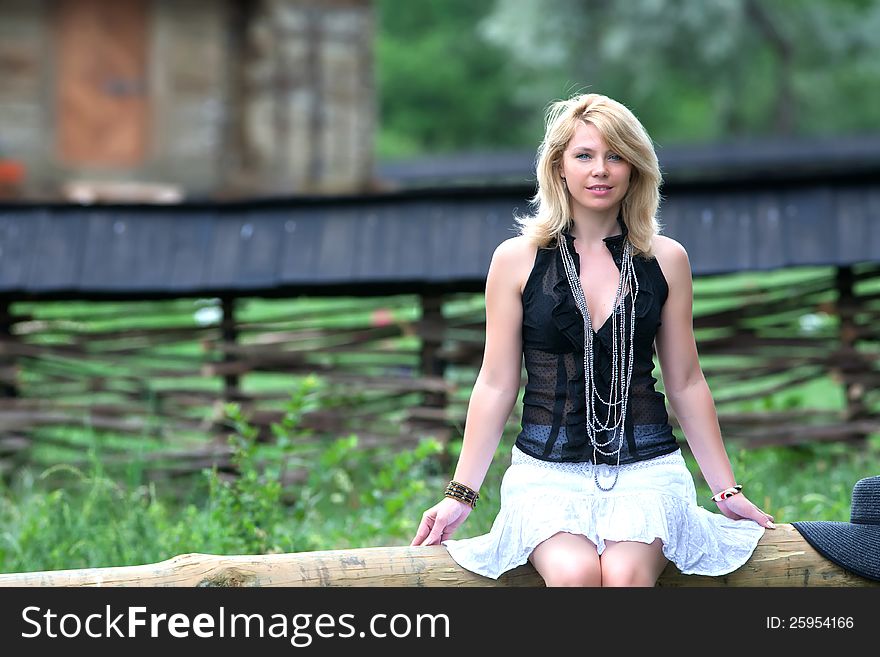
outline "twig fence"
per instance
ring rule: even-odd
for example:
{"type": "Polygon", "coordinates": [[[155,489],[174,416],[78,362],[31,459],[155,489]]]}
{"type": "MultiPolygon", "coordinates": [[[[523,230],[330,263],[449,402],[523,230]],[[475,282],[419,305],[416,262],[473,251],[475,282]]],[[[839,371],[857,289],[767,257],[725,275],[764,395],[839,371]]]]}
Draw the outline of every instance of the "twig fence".
{"type": "MultiPolygon", "coordinates": [[[[128,302],[0,302],[0,458],[7,468],[40,458],[41,450],[51,448],[75,461],[83,458],[84,433],[131,437],[143,442],[146,468],[170,474],[186,474],[215,463],[228,467],[227,426],[223,424],[223,403],[238,401],[264,440],[272,440],[270,425],[281,420],[292,382],[313,373],[323,382],[321,406],[303,415],[301,429],[316,440],[356,433],[363,445],[409,445],[430,434],[444,442],[462,433],[468,396],[482,358],[485,315],[482,294],[422,294],[373,299],[291,300],[220,299],[128,302]]],[[[749,445],[796,444],[818,440],[859,440],[880,429],[880,369],[880,266],[868,265],[789,272],[785,281],[721,276],[696,280],[697,313],[694,321],[701,361],[714,394],[725,439],[749,445]],[[827,378],[839,386],[841,403],[811,408],[800,396],[797,387],[827,378]]],[[[131,458],[131,441],[107,439],[101,447],[105,460],[123,463],[131,458]]],[[[517,406],[508,426],[514,430],[519,420],[517,406]]]]}

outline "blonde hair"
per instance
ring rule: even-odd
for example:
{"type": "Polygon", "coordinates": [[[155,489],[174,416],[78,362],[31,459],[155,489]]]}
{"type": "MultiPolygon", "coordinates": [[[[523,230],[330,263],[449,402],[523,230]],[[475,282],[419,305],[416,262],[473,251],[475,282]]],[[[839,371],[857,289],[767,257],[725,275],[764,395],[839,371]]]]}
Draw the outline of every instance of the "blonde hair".
{"type": "Polygon", "coordinates": [[[544,138],[538,150],[536,167],[537,181],[537,193],[529,200],[534,210],[534,214],[514,217],[521,234],[527,236],[534,245],[544,249],[570,226],[570,198],[564,182],[560,176],[562,154],[574,134],[578,121],[594,125],[609,147],[631,165],[632,171],[628,190],[621,204],[622,214],[636,255],[652,257],[652,239],[662,228],[656,217],[661,197],[659,191],[662,178],[652,140],[640,122],[629,109],[622,104],[604,95],[592,93],[578,95],[566,100],[555,101],[549,106],[545,116],[546,129],[544,138]]]}

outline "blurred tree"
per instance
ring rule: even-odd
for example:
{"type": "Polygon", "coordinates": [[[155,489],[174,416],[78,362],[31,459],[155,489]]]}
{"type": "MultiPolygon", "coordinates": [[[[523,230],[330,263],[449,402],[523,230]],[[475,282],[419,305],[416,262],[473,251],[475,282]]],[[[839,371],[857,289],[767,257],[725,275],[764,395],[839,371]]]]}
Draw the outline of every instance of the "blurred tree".
{"type": "Polygon", "coordinates": [[[377,34],[376,49],[380,118],[377,152],[380,157],[404,156],[424,152],[432,153],[517,146],[534,141],[536,131],[540,129],[540,115],[534,124],[528,125],[529,116],[535,121],[533,108],[511,102],[511,92],[520,79],[514,68],[507,65],[508,55],[503,48],[488,42],[477,33],[480,22],[492,7],[490,0],[431,0],[424,2],[403,2],[399,0],[377,0],[377,34]]]}
{"type": "Polygon", "coordinates": [[[659,143],[707,141],[741,136],[835,134],[877,131],[876,107],[880,106],[880,4],[874,0],[629,0],[620,3],[609,0],[448,0],[413,3],[379,0],[378,68],[380,77],[381,116],[380,155],[512,147],[534,148],[540,138],[542,113],[550,100],[590,90],[612,96],[633,109],[659,143]]]}
{"type": "Polygon", "coordinates": [[[562,0],[496,0],[494,11],[481,22],[481,31],[489,41],[505,47],[519,66],[553,70],[543,86],[526,88],[535,103],[554,96],[551,85],[561,83],[560,75],[589,87],[583,90],[607,93],[634,108],[655,138],[668,141],[694,141],[750,134],[829,134],[877,129],[876,114],[880,93],[880,3],[869,0],[773,0],[630,0],[626,2],[562,0]]]}

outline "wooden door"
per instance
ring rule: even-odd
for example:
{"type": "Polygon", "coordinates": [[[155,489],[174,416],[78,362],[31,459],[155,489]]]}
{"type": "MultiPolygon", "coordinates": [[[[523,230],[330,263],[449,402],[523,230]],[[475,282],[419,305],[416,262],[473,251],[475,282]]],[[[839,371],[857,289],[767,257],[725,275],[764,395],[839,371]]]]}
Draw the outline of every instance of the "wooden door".
{"type": "Polygon", "coordinates": [[[57,54],[57,154],[65,165],[130,167],[139,165],[145,157],[148,137],[147,54],[150,0],[59,0],[55,5],[55,27],[57,54]]]}

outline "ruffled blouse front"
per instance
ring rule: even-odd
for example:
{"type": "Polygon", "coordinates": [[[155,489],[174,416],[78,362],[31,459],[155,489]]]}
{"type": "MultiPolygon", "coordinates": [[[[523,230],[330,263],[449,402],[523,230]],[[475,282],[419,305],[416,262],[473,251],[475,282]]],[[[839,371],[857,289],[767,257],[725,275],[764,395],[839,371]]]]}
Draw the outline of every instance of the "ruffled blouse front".
{"type": "MultiPolygon", "coordinates": [[[[592,460],[593,452],[585,427],[584,356],[584,318],[576,305],[558,247],[554,242],[549,248],[539,249],[533,270],[523,292],[523,348],[528,379],[524,397],[523,428],[516,445],[528,454],[545,460],[576,461],[592,460]]],[[[655,258],[634,257],[633,264],[639,286],[635,304],[634,362],[625,428],[625,447],[621,452],[621,464],[670,452],[677,447],[668,419],[663,394],[655,390],[653,348],[662,308],[668,294],[668,286],[655,258]]],[[[615,312],[593,334],[593,366],[596,389],[607,400],[612,380],[614,323],[620,320],[615,312]]],[[[628,230],[622,218],[618,217],[621,233],[603,240],[617,266],[621,267],[624,245],[628,230]]],[[[574,247],[574,237],[566,230],[562,237],[580,276],[580,258],[574,247]]],[[[628,333],[633,296],[631,292],[623,299],[628,333]]],[[[607,408],[596,407],[601,422],[607,418],[607,408]]],[[[601,431],[597,438],[602,443],[612,438],[601,431]]],[[[600,456],[600,461],[617,463],[617,458],[600,456]]],[[[617,440],[603,450],[610,451],[617,446],[617,440]]]]}

